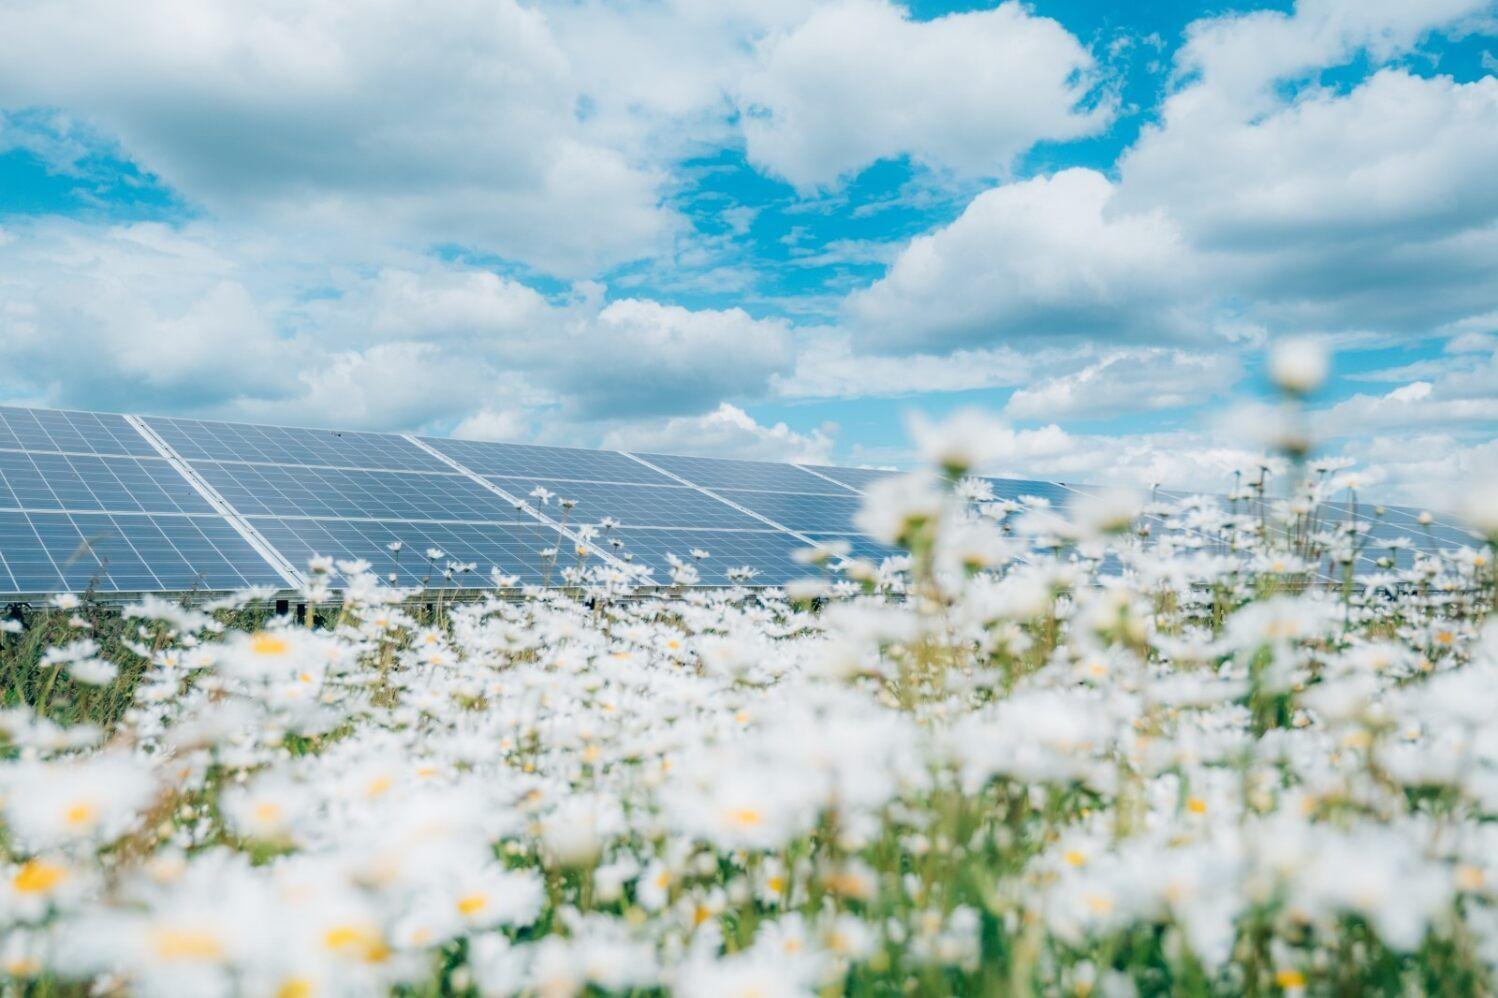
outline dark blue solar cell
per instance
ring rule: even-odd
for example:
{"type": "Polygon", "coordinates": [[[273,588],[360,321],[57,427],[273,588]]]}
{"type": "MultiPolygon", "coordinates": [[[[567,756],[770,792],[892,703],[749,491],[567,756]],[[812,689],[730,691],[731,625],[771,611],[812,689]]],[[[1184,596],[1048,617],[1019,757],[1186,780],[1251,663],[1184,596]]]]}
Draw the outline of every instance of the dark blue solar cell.
{"type": "Polygon", "coordinates": [[[831,494],[841,494],[844,488],[790,464],[640,453],[641,457],[653,464],[696,485],[710,489],[729,488],[831,494]]]}
{"type": "Polygon", "coordinates": [[[595,554],[580,558],[573,543],[556,530],[536,521],[518,524],[423,523],[393,520],[296,519],[255,517],[250,522],[290,562],[301,569],[314,556],[369,560],[373,571],[386,580],[393,575],[398,585],[450,588],[489,588],[492,569],[518,576],[522,583],[562,582],[562,569],[579,564],[596,565],[601,561],[595,554]],[[455,564],[475,563],[474,570],[448,571],[455,564]]]}
{"type": "Polygon", "coordinates": [[[213,513],[213,509],[177,469],[161,458],[150,459],[28,452],[0,451],[0,508],[85,511],[213,513]]]}
{"type": "Polygon", "coordinates": [[[839,495],[825,495],[743,490],[717,489],[715,493],[761,515],[790,530],[797,531],[851,532],[856,530],[853,519],[863,504],[863,497],[850,493],[839,495]]]}
{"type": "Polygon", "coordinates": [[[290,465],[376,469],[452,471],[448,466],[402,437],[391,434],[242,424],[163,417],[148,417],[143,420],[186,460],[235,461],[290,465]]]}
{"type": "Polygon", "coordinates": [[[428,438],[423,441],[479,475],[584,481],[656,484],[678,484],[624,455],[616,452],[467,440],[428,438]]]}
{"type": "Polygon", "coordinates": [[[531,518],[512,503],[462,474],[445,474],[209,462],[199,460],[192,466],[238,512],[245,515],[303,516],[390,519],[524,521],[531,518]]]}
{"type": "Polygon", "coordinates": [[[51,513],[0,511],[0,581],[13,593],[46,593],[92,589],[99,592],[225,590],[254,585],[285,586],[284,580],[223,518],[211,516],[51,513]]]}
{"type": "Polygon", "coordinates": [[[494,478],[493,483],[520,498],[524,498],[547,517],[572,524],[596,524],[605,517],[616,519],[621,525],[763,530],[767,525],[700,491],[686,486],[575,482],[547,479],[494,478]],[[544,500],[531,494],[538,487],[554,495],[544,500]],[[563,502],[573,503],[569,509],[563,502]]]}
{"type": "Polygon", "coordinates": [[[149,442],[120,415],[114,414],[0,406],[0,448],[69,453],[152,457],[159,456],[149,442]]]}

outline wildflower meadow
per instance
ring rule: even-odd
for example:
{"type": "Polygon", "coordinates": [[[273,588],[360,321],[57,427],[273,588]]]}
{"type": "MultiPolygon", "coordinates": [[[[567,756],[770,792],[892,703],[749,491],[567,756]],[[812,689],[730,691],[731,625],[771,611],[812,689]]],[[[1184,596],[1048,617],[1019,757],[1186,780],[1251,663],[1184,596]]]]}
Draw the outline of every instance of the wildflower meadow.
{"type": "Polygon", "coordinates": [[[306,611],[275,615],[264,591],[199,602],[150,598],[117,610],[82,593],[12,616],[1,632],[0,965],[4,994],[228,996],[677,994],[695,996],[958,995],[1491,994],[1498,957],[1498,628],[1494,618],[1498,495],[1474,486],[1467,517],[1474,541],[1435,555],[1367,536],[1358,519],[1325,512],[1356,483],[1314,462],[1298,399],[1322,374],[1317,357],[1278,358],[1282,423],[1273,468],[1224,497],[1175,497],[1102,489],[1059,510],[1039,500],[998,502],[969,473],[981,456],[985,423],[975,416],[921,429],[928,467],[871,488],[859,525],[907,554],[875,565],[833,549],[807,551],[807,579],[780,589],[667,587],[644,591],[585,567],[560,586],[477,596],[393,588],[360,562],[315,561],[306,611]]]}

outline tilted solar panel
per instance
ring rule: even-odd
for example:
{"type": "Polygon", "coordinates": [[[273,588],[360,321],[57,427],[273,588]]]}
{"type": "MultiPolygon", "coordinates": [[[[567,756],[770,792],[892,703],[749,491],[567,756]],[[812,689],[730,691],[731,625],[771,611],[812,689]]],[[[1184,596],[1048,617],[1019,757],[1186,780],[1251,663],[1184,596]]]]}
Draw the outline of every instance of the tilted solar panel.
{"type": "Polygon", "coordinates": [[[522,521],[530,519],[510,502],[457,473],[349,470],[345,469],[194,461],[192,466],[232,506],[247,518],[264,515],[401,519],[522,521]]]}
{"type": "Polygon", "coordinates": [[[745,580],[734,576],[734,570],[746,568],[753,570],[752,583],[760,585],[779,585],[793,579],[815,574],[815,570],[794,560],[793,553],[809,548],[806,543],[791,535],[770,529],[758,531],[676,530],[624,528],[609,532],[606,539],[611,551],[622,559],[652,568],[654,584],[669,586],[672,582],[669,554],[693,566],[699,572],[701,584],[722,585],[745,580]],[[693,556],[693,551],[706,553],[707,557],[699,559],[693,556]]]}
{"type": "Polygon", "coordinates": [[[764,462],[640,453],[639,457],[698,486],[713,490],[724,488],[833,494],[842,493],[841,487],[793,465],[764,462]]]}
{"type": "Polygon", "coordinates": [[[121,415],[116,414],[0,406],[0,448],[47,452],[148,457],[157,456],[155,451],[121,415]]]}
{"type": "Polygon", "coordinates": [[[0,587],[11,593],[76,592],[91,588],[102,593],[160,591],[224,590],[254,585],[283,587],[285,582],[221,516],[206,516],[0,511],[0,587]]]}
{"type": "Polygon", "coordinates": [[[554,479],[494,478],[492,482],[529,501],[552,518],[572,524],[595,524],[607,517],[629,526],[684,527],[763,530],[767,525],[696,489],[676,484],[654,485],[563,481],[554,479]],[[550,497],[536,497],[531,494],[538,488],[550,493],[550,497]],[[569,509],[564,502],[574,503],[569,509]]]}
{"type": "Polygon", "coordinates": [[[862,498],[852,493],[840,495],[826,495],[729,489],[715,489],[716,494],[757,513],[792,531],[857,532],[852,519],[862,505],[862,498]]]}
{"type": "Polygon", "coordinates": [[[185,460],[258,462],[271,464],[392,470],[449,471],[440,461],[396,434],[269,426],[152,416],[143,421],[185,460]]]}
{"type": "Polygon", "coordinates": [[[881,469],[852,468],[818,465],[804,465],[801,470],[811,471],[824,478],[832,479],[852,489],[863,490],[881,480],[900,476],[900,472],[881,469]]]}
{"type": "Polygon", "coordinates": [[[369,560],[374,572],[403,586],[426,585],[445,588],[482,588],[490,585],[491,570],[518,576],[523,584],[561,583],[561,569],[581,563],[595,565],[601,560],[595,555],[580,557],[575,547],[553,529],[536,521],[509,524],[336,519],[261,518],[254,519],[260,533],[292,562],[303,565],[313,556],[369,560]],[[453,564],[472,564],[474,568],[450,572],[453,564]]]}
{"type": "Polygon", "coordinates": [[[678,484],[624,455],[616,452],[452,439],[423,438],[423,442],[481,475],[583,481],[656,484],[678,484]]]}
{"type": "Polygon", "coordinates": [[[176,512],[213,514],[212,507],[173,466],[158,458],[110,457],[40,452],[0,451],[0,508],[52,510],[171,513],[176,512]]]}

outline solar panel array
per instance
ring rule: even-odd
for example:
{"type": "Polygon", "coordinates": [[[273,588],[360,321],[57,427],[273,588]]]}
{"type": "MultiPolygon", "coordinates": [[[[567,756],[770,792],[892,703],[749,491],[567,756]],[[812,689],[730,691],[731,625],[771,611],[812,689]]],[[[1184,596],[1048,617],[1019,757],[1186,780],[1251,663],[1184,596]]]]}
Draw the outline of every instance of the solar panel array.
{"type": "MultiPolygon", "coordinates": [[[[861,533],[855,520],[865,492],[891,471],[574,449],[163,417],[143,417],[0,406],[0,597],[12,599],[89,588],[101,593],[215,591],[257,586],[289,591],[302,583],[312,556],[368,562],[375,572],[401,585],[474,588],[492,585],[491,570],[533,585],[561,583],[570,567],[605,566],[664,585],[684,563],[703,586],[739,581],[776,585],[812,572],[796,555],[819,544],[875,560],[900,553],[861,533]]],[[[1453,523],[1421,524],[1413,510],[1391,508],[1376,517],[1328,503],[1322,513],[1330,521],[1350,516],[1366,533],[1358,567],[1375,566],[1382,551],[1403,568],[1418,549],[1472,544],[1471,536],[1453,523]]],[[[988,479],[995,500],[1046,503],[1062,509],[1085,488],[1049,482],[988,479]]],[[[1207,544],[1189,525],[1156,519],[1160,534],[1207,544]]]]}

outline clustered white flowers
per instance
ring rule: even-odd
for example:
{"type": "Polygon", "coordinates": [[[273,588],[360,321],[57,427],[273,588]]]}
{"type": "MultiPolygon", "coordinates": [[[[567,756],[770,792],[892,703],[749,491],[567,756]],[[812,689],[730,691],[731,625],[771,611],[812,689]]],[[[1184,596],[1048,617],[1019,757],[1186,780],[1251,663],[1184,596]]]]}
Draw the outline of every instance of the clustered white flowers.
{"type": "MultiPolygon", "coordinates": [[[[809,580],[778,590],[734,589],[634,600],[613,583],[438,605],[380,583],[363,563],[319,563],[315,572],[343,602],[302,619],[266,617],[246,598],[192,610],[157,598],[125,610],[120,639],[107,640],[76,599],[60,603],[59,641],[26,660],[28,633],[0,633],[12,707],[0,718],[0,972],[17,981],[156,995],[533,994],[664,992],[708,996],[850,993],[1399,993],[1491,990],[1498,963],[1498,649],[1491,550],[1475,543],[1438,558],[1316,516],[1318,496],[1162,503],[1124,492],[1097,493],[1060,510],[1039,499],[1002,500],[961,476],[984,449],[971,418],[954,428],[924,428],[934,469],[873,488],[860,524],[910,554],[875,566],[832,549],[807,553],[809,580]]],[[[1286,356],[1275,376],[1308,390],[1317,378],[1315,356],[1286,356]]],[[[678,584],[695,580],[691,553],[673,564],[678,584]]]]}

